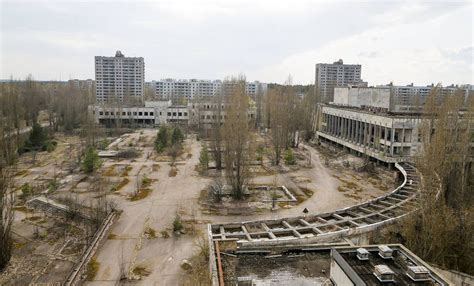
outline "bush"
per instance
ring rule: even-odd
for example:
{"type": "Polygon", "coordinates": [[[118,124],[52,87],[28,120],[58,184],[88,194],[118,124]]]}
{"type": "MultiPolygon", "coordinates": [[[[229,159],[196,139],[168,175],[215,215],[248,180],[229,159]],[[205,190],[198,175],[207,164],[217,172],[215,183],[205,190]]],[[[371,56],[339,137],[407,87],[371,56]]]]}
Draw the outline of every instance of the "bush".
{"type": "Polygon", "coordinates": [[[183,133],[180,128],[176,126],[173,129],[171,140],[171,145],[180,144],[184,141],[184,137],[183,133]]]}
{"type": "Polygon", "coordinates": [[[110,142],[107,138],[103,138],[99,143],[98,145],[98,149],[101,150],[105,150],[108,146],[110,143],[110,142]]]}
{"type": "Polygon", "coordinates": [[[294,165],[296,163],[293,152],[291,148],[287,148],[289,149],[286,149],[284,157],[285,163],[287,165],[294,165]]]}
{"type": "Polygon", "coordinates": [[[56,146],[57,146],[57,142],[53,140],[51,141],[47,141],[43,147],[44,151],[48,151],[46,152],[50,153],[55,150],[56,146]]]}
{"type": "Polygon", "coordinates": [[[32,193],[32,188],[29,183],[25,183],[21,186],[21,190],[22,192],[20,196],[20,197],[22,200],[26,200],[32,193]]]}
{"type": "Polygon", "coordinates": [[[259,145],[256,150],[257,157],[256,155],[257,162],[258,161],[260,161],[261,164],[263,164],[263,157],[265,150],[263,145],[259,145]]]}
{"type": "Polygon", "coordinates": [[[167,147],[168,143],[168,128],[165,126],[161,126],[158,132],[157,136],[155,140],[155,150],[159,153],[163,152],[163,150],[167,147]]]}
{"type": "Polygon", "coordinates": [[[178,232],[182,230],[183,229],[183,225],[181,219],[181,218],[177,213],[173,222],[173,230],[174,232],[178,232]]]}
{"type": "Polygon", "coordinates": [[[99,168],[101,163],[100,159],[96,150],[93,146],[89,146],[86,151],[82,164],[83,171],[87,173],[91,173],[98,169],[99,168]]]}
{"type": "Polygon", "coordinates": [[[209,163],[209,155],[207,150],[207,146],[205,145],[203,145],[200,152],[199,163],[200,161],[201,168],[203,171],[208,169],[209,163]]]}
{"type": "Polygon", "coordinates": [[[18,151],[20,154],[31,151],[46,151],[51,152],[55,149],[57,145],[56,141],[50,139],[45,129],[38,123],[34,123],[31,130],[28,138],[22,147],[18,151]]]}

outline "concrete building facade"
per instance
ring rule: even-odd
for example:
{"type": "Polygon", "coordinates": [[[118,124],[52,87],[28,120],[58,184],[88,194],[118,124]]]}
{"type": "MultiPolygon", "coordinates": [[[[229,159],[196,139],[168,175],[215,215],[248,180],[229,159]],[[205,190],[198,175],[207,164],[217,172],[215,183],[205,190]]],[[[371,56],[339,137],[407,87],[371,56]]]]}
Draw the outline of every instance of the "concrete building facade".
{"type": "Polygon", "coordinates": [[[358,108],[326,105],[322,105],[318,107],[319,118],[318,127],[316,133],[319,142],[336,144],[357,153],[364,154],[383,162],[390,163],[409,161],[417,154],[421,147],[421,135],[419,129],[422,118],[418,115],[396,115],[380,112],[376,113],[358,108]]]}
{"type": "Polygon", "coordinates": [[[144,94],[144,78],[145,74],[144,67],[144,59],[141,57],[126,57],[119,51],[117,51],[114,57],[95,56],[95,63],[96,97],[96,102],[100,104],[110,103],[137,102],[141,102],[144,94]]]}
{"type": "MultiPolygon", "coordinates": [[[[164,79],[160,81],[153,81],[152,84],[155,89],[155,98],[158,100],[174,100],[183,98],[189,100],[198,97],[211,97],[216,95],[220,92],[226,93],[231,88],[224,82],[220,80],[200,80],[194,79],[186,80],[164,79]]],[[[265,92],[267,88],[266,84],[255,81],[255,82],[246,82],[246,93],[254,99],[258,92],[265,92]]]]}
{"type": "Polygon", "coordinates": [[[333,101],[334,97],[334,88],[340,86],[349,85],[357,85],[364,86],[368,85],[361,80],[361,65],[357,64],[344,64],[342,59],[341,59],[331,64],[320,63],[316,64],[315,77],[315,84],[316,92],[319,96],[320,103],[328,103],[333,101]]]}
{"type": "Polygon", "coordinates": [[[333,104],[343,106],[347,106],[363,108],[369,107],[375,110],[387,111],[393,113],[399,113],[408,114],[421,112],[426,101],[429,95],[432,91],[436,91],[437,101],[440,105],[444,99],[455,94],[457,92],[462,92],[466,99],[472,91],[469,86],[455,86],[441,87],[437,88],[433,85],[425,86],[415,86],[411,85],[405,86],[400,86],[388,85],[372,87],[363,87],[348,85],[334,88],[334,97],[333,104]]]}
{"type": "MultiPolygon", "coordinates": [[[[225,122],[227,110],[229,107],[227,103],[222,103],[221,110],[219,111],[215,102],[212,98],[196,101],[191,101],[186,105],[173,105],[171,100],[165,101],[146,101],[143,106],[137,107],[133,107],[97,105],[90,106],[89,110],[95,118],[95,122],[99,124],[112,125],[119,123],[123,125],[158,125],[170,123],[190,126],[199,128],[208,129],[216,122],[225,122]]],[[[255,120],[256,114],[256,109],[255,104],[252,100],[248,110],[248,120],[255,120]]]]}

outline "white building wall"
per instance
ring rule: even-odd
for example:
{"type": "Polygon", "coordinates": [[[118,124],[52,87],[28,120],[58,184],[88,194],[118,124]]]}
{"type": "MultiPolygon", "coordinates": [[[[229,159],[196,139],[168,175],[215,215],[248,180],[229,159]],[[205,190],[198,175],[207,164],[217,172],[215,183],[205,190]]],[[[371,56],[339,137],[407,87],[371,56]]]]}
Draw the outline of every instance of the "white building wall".
{"type": "Polygon", "coordinates": [[[336,87],[334,90],[334,104],[356,107],[367,106],[382,108],[389,110],[390,106],[390,88],[384,87],[373,88],[371,87],[357,87],[348,86],[344,87],[336,87]]]}
{"type": "Polygon", "coordinates": [[[341,268],[336,262],[335,260],[331,259],[330,277],[333,282],[337,286],[348,286],[355,285],[344,272],[341,268]]]}

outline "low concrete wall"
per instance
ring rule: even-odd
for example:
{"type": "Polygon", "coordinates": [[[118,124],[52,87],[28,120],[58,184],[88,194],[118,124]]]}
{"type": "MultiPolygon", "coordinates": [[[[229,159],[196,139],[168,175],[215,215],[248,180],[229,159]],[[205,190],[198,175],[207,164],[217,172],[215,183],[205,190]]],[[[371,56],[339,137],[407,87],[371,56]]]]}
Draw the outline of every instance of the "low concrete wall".
{"type": "Polygon", "coordinates": [[[90,259],[94,256],[104,237],[106,237],[111,227],[115,220],[116,216],[116,211],[112,211],[104,220],[99,228],[94,235],[91,243],[84,252],[79,262],[71,271],[63,285],[66,286],[78,285],[83,278],[83,274],[85,273],[87,264],[89,263],[90,259]]]}
{"type": "Polygon", "coordinates": [[[471,285],[470,286],[474,285],[474,276],[468,275],[468,274],[453,270],[447,270],[434,266],[433,267],[433,268],[446,278],[456,285],[465,286],[471,285]]]}
{"type": "Polygon", "coordinates": [[[211,224],[207,224],[208,232],[209,254],[209,268],[210,272],[211,286],[219,286],[218,277],[216,262],[215,250],[214,246],[214,242],[212,238],[212,233],[211,224]]]}

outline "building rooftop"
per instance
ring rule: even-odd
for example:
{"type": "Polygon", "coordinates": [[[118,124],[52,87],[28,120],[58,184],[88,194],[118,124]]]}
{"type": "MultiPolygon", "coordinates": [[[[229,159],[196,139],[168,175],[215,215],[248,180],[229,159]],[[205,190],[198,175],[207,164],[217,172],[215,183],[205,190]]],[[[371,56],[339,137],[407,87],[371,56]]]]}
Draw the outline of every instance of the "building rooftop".
{"type": "Polygon", "coordinates": [[[332,249],[331,254],[332,259],[339,265],[344,272],[355,285],[449,285],[447,281],[431,269],[427,264],[417,257],[407,249],[401,245],[393,245],[387,246],[385,245],[364,246],[364,248],[369,252],[368,259],[362,261],[358,256],[358,248],[354,247],[332,249]],[[391,258],[383,258],[379,255],[379,251],[393,251],[391,258]],[[419,275],[426,275],[419,279],[412,278],[412,273],[419,275]]]}

